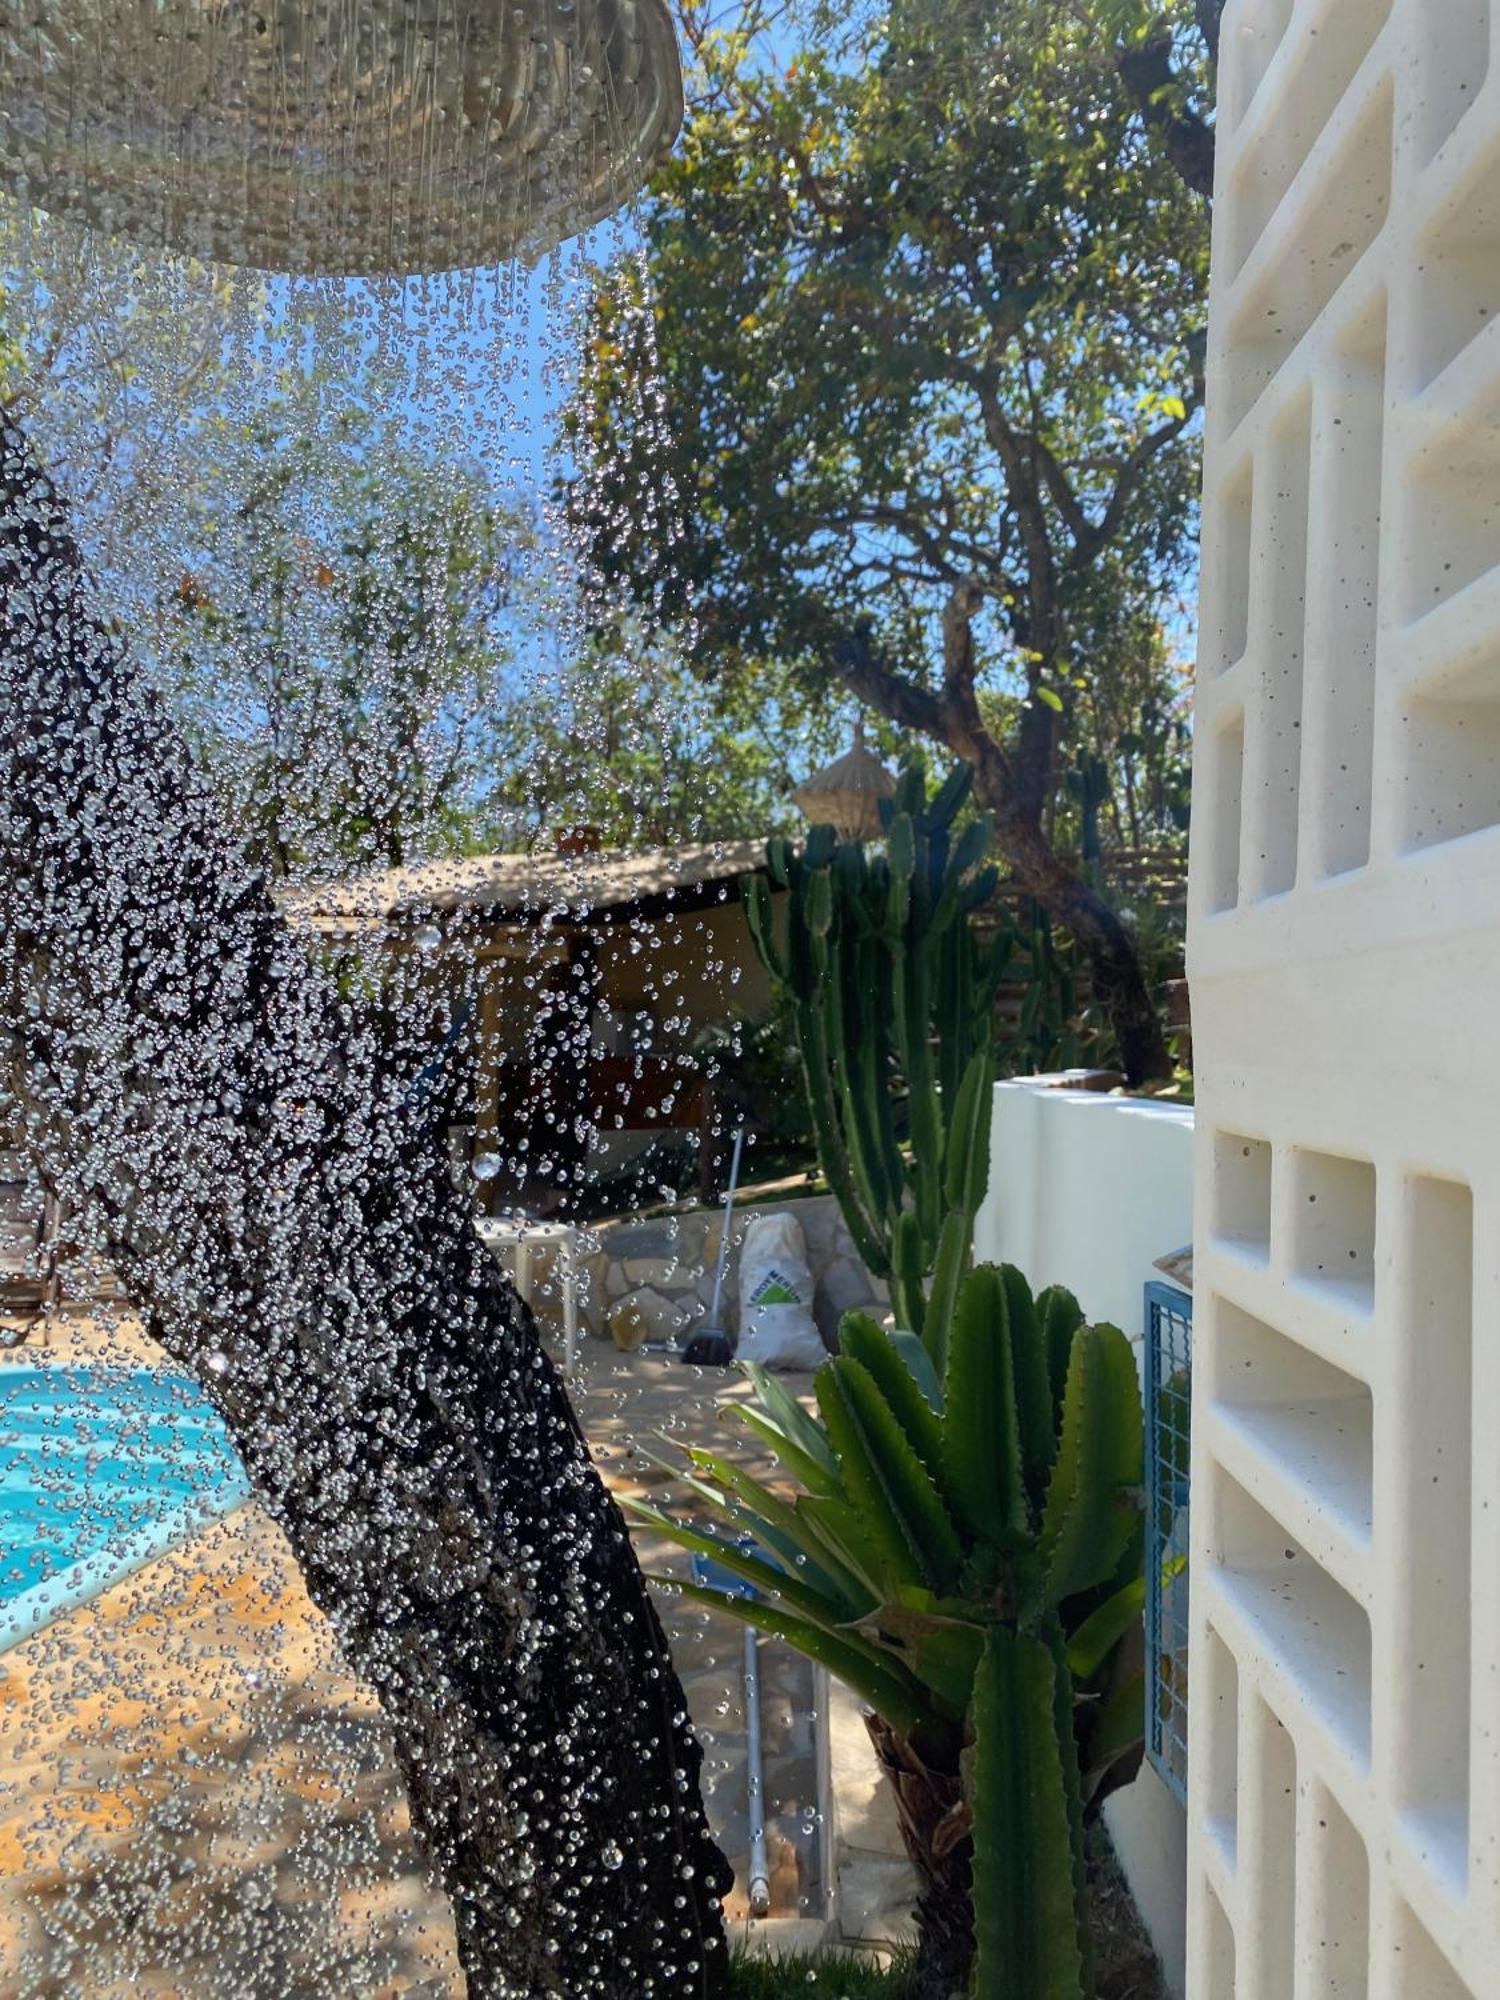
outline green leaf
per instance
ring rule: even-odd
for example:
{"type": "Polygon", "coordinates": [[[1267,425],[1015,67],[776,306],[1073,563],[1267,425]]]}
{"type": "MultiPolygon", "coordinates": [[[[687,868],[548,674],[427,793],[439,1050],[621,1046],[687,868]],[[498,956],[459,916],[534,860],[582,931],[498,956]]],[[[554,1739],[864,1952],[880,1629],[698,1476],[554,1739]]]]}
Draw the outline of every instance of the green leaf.
{"type": "Polygon", "coordinates": [[[1138,1671],[1126,1678],[1104,1702],[1092,1705],[1082,1717],[1081,1786],[1085,1805],[1094,1799],[1106,1777],[1119,1762],[1140,1757],[1144,1742],[1147,1692],[1144,1672],[1138,1671]]]}
{"type": "Polygon", "coordinates": [[[957,1579],[964,1553],[940,1495],[869,1370],[859,1362],[842,1357],[825,1365],[816,1378],[818,1398],[848,1498],[866,1519],[880,1543],[892,1586],[912,1582],[944,1590],[957,1579]]]}
{"type": "Polygon", "coordinates": [[[1074,1338],[1064,1399],[1061,1443],[1049,1486],[1042,1532],[1041,1555],[1045,1567],[1044,1602],[1053,1604],[1110,1578],[1139,1523],[1138,1497],[1142,1474],[1143,1420],[1134,1358],[1125,1335],[1109,1325],[1083,1328],[1074,1338]]]}
{"type": "Polygon", "coordinates": [[[853,1619],[865,1614],[871,1607],[872,1593],[855,1571],[832,1556],[794,1502],[783,1499],[737,1464],[694,1448],[688,1453],[693,1463],[711,1472],[728,1494],[727,1517],[747,1527],[757,1537],[772,1535],[781,1538],[770,1545],[798,1566],[798,1571],[844,1603],[846,1617],[853,1619]]]}
{"type": "Polygon", "coordinates": [[[899,1730],[912,1732],[928,1720],[931,1711],[923,1692],[904,1667],[856,1636],[835,1631],[776,1604],[751,1601],[710,1587],[654,1573],[649,1579],[676,1595],[728,1615],[739,1623],[781,1637],[805,1656],[821,1664],[853,1690],[871,1708],[899,1730]]]}
{"type": "Polygon", "coordinates": [[[743,1424],[766,1444],[784,1467],[812,1493],[837,1496],[841,1490],[836,1474],[830,1474],[822,1460],[805,1452],[774,1423],[759,1411],[738,1402],[719,1405],[723,1421],[743,1424]]]}
{"type": "Polygon", "coordinates": [[[1003,1626],[989,1630],[974,1689],[974,1747],[970,1762],[974,1852],[973,1889],[977,1956],[975,1994],[984,2000],[1083,2000],[1084,1965],[1076,1908],[1073,1840],[1057,1726],[1056,1668],[1050,1651],[1038,1640],[1003,1626]]]}
{"type": "Polygon", "coordinates": [[[970,1272],[961,1289],[950,1336],[945,1389],[944,1452],[948,1488],[961,1523],[980,1541],[1004,1545],[1026,1532],[1028,1524],[1002,1276],[994,1266],[982,1265],[970,1272]]]}
{"type": "Polygon", "coordinates": [[[767,1416],[802,1452],[819,1463],[831,1479],[837,1480],[836,1461],[824,1430],[791,1390],[774,1374],[753,1360],[737,1364],[752,1385],[767,1416]]]}
{"type": "Polygon", "coordinates": [[[705,1555],[753,1586],[764,1597],[789,1604],[801,1614],[836,1626],[844,1623],[842,1602],[796,1574],[791,1574],[735,1543],[668,1516],[655,1507],[623,1495],[620,1501],[621,1509],[635,1522],[659,1534],[690,1553],[705,1555]]]}
{"type": "Polygon", "coordinates": [[[1068,1667],[1076,1680],[1088,1681],[1098,1673],[1117,1644],[1143,1618],[1146,1596],[1146,1578],[1141,1574],[1101,1604],[1069,1637],[1067,1647],[1068,1667]]]}
{"type": "Polygon", "coordinates": [[[1064,703],[1055,690],[1039,684],[1033,690],[1034,696],[1050,709],[1059,714],[1063,713],[1064,703]]]}

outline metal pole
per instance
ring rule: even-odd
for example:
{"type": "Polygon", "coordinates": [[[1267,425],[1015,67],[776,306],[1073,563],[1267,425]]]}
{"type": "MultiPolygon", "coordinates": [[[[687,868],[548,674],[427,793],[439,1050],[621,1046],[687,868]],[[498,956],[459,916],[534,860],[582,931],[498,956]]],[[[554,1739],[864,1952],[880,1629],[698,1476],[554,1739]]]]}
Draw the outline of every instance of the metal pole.
{"type": "Polygon", "coordinates": [[[749,1902],[752,1915],[762,1918],[769,1913],[771,1901],[764,1808],[758,1664],[758,1634],[754,1628],[746,1627],[744,1635],[744,1681],[747,1739],[749,1847],[749,1902]]]}

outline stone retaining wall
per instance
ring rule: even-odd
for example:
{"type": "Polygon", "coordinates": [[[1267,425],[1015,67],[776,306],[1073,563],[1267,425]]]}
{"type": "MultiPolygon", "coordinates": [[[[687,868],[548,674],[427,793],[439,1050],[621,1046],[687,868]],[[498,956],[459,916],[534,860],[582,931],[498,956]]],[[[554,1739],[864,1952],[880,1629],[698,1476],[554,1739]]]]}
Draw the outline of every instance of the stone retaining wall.
{"type": "MultiPolygon", "coordinates": [[[[586,1233],[581,1252],[581,1309],[589,1331],[604,1337],[619,1305],[634,1300],[649,1340],[679,1340],[708,1318],[722,1227],[722,1209],[692,1209],[656,1218],[623,1218],[596,1226],[586,1233]]],[[[739,1249],[751,1217],[774,1213],[791,1213],[802,1227],[815,1284],[814,1314],[825,1341],[832,1348],[842,1314],[857,1307],[884,1307],[886,1291],[863,1266],[833,1196],[825,1195],[738,1208],[733,1218],[721,1316],[730,1335],[738,1332],[739,1249]]]]}

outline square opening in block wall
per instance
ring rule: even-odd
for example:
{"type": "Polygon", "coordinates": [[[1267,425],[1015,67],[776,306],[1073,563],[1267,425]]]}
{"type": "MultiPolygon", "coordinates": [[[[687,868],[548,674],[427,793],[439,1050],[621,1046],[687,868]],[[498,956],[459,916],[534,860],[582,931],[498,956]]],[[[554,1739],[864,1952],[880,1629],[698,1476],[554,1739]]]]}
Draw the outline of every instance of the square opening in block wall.
{"type": "Polygon", "coordinates": [[[1410,1908],[1402,1905],[1395,1928],[1395,1981],[1392,1990],[1399,2000],[1476,2000],[1476,1996],[1446,1958],[1429,1932],[1410,1908]]]}
{"type": "Polygon", "coordinates": [[[1232,105],[1224,106],[1236,125],[1244,117],[1283,38],[1291,16],[1293,0],[1248,0],[1238,18],[1237,69],[1232,105]]]}
{"type": "Polygon", "coordinates": [[[1228,1301],[1214,1298],[1212,1401],[1222,1420],[1352,1542],[1369,1544],[1373,1517],[1373,1400],[1369,1386],[1228,1301]]]}
{"type": "Polygon", "coordinates": [[[1235,713],[1210,736],[1205,747],[1207,758],[1205,815],[1206,883],[1208,911],[1215,914],[1233,910],[1238,906],[1240,886],[1240,858],[1244,776],[1244,713],[1235,713]]]}
{"type": "Polygon", "coordinates": [[[1205,1884],[1205,1971],[1207,1983],[1204,2000],[1235,2000],[1236,1984],[1236,1958],[1234,1933],[1225,1911],[1212,1889],[1205,1884]]]}
{"type": "Polygon", "coordinates": [[[1225,672],[1243,657],[1248,641],[1251,548],[1253,523],[1253,461],[1249,458],[1223,483],[1217,506],[1218,534],[1211,565],[1205,563],[1205,582],[1209,584],[1205,655],[1213,672],[1225,672]]]}
{"type": "Polygon", "coordinates": [[[1476,672],[1430,693],[1418,692],[1406,702],[1401,716],[1402,814],[1403,845],[1411,851],[1437,845],[1500,825],[1500,652],[1487,655],[1476,672]]]}
{"type": "Polygon", "coordinates": [[[1235,175],[1235,221],[1231,269],[1237,273],[1249,256],[1337,108],[1389,16],[1393,0],[1333,0],[1314,31],[1300,33],[1277,89],[1274,118],[1261,119],[1259,134],[1237,163],[1235,175]]]}
{"type": "Polygon", "coordinates": [[[1413,93],[1419,128],[1419,159],[1424,166],[1437,154],[1479,96],[1490,68],[1491,0],[1445,0],[1445,4],[1419,7],[1414,16],[1421,39],[1421,87],[1413,93]]]}
{"type": "Polygon", "coordinates": [[[1373,1306],[1376,1224],[1376,1172],[1367,1160],[1299,1149],[1293,1155],[1291,1270],[1299,1280],[1329,1292],[1341,1304],[1363,1313],[1373,1306]]]}
{"type": "Polygon", "coordinates": [[[1484,409],[1473,412],[1471,421],[1428,444],[1413,464],[1404,551],[1407,612],[1412,621],[1421,619],[1500,566],[1500,403],[1499,399],[1484,409]]]}
{"type": "MultiPolygon", "coordinates": [[[[1371,1631],[1367,1613],[1299,1542],[1221,1466],[1215,1466],[1215,1545],[1211,1552],[1220,1594],[1274,1655],[1278,1668],[1362,1768],[1369,1763],[1371,1718],[1371,1631]]],[[[1251,1752],[1242,1749],[1248,1771],[1251,1752]]]]}
{"type": "Polygon", "coordinates": [[[1277,254],[1249,290],[1228,331],[1228,356],[1221,394],[1222,408],[1232,428],[1248,413],[1355,270],[1381,230],[1390,209],[1393,101],[1388,77],[1373,89],[1331,163],[1318,198],[1309,202],[1284,237],[1277,254]]]}
{"type": "Polygon", "coordinates": [[[1311,1962],[1306,1990],[1326,1997],[1345,1996],[1352,2000],[1367,1993],[1370,1967],[1370,1871],[1367,1846],[1357,1829],[1326,1786],[1317,1782],[1309,1787],[1302,1814],[1309,1854],[1309,1893],[1316,1915],[1305,1929],[1311,1962]]]}
{"type": "Polygon", "coordinates": [[[1239,1672],[1233,1653],[1211,1626],[1205,1630],[1203,1656],[1194,1673],[1196,1697],[1204,1702],[1209,1722],[1203,1739],[1208,1743],[1208,1774],[1202,1797],[1206,1826],[1233,1868],[1237,1850],[1239,1672]]]}
{"type": "MultiPolygon", "coordinates": [[[[1418,274],[1422,309],[1415,317],[1417,376],[1413,388],[1423,390],[1457,358],[1500,311],[1500,147],[1492,146],[1477,160],[1420,241],[1418,248],[1418,274]]],[[[1436,9],[1424,8],[1421,12],[1432,22],[1438,18],[1436,9]]],[[[1460,5],[1448,11],[1458,15],[1466,10],[1460,5]]]]}
{"type": "Polygon", "coordinates": [[[1214,1139],[1213,1233],[1216,1240],[1262,1263],[1269,1259],[1271,1228],[1272,1154],[1270,1142],[1220,1130],[1214,1139]]]}

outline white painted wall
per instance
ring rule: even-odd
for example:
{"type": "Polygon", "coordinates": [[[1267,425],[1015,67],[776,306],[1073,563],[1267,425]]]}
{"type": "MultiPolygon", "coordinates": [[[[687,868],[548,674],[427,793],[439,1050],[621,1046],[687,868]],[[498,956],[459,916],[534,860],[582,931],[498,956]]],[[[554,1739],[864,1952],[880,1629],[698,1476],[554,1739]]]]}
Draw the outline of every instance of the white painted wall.
{"type": "MultiPolygon", "coordinates": [[[[1037,1289],[1059,1282],[1074,1292],[1090,1318],[1119,1324],[1140,1351],[1144,1340],[1143,1286],[1155,1276],[1153,1261],[1191,1240],[1194,1113],[1190,1108],[1020,1080],[997,1086],[992,1129],[990,1189],[976,1223],[976,1254],[983,1260],[1016,1264],[1037,1289]]],[[[1108,1802],[1105,1815],[1123,1867],[1175,1994],[1184,1995],[1187,1825],[1183,1808],[1148,1764],[1134,1785],[1108,1802]]]]}
{"type": "Polygon", "coordinates": [[[1193,1110],[1170,1103],[1055,1087],[1032,1078],[999,1084],[995,1093],[989,1190],[976,1222],[976,1253],[982,1260],[1014,1262],[1037,1289],[1057,1282],[1074,1291],[1089,1318],[1118,1324],[1137,1344],[1143,1339],[1143,1287],[1154,1275],[1153,1260],[1191,1241],[1193,1110]]]}
{"type": "Polygon", "coordinates": [[[1494,1059],[1500,948],[1500,12],[1495,0],[1232,0],[1222,27],[1189,935],[1198,1113],[1191,1589],[1189,1991],[1193,2000],[1493,2000],[1500,1992],[1500,1153],[1500,1072],[1494,1059]]]}

